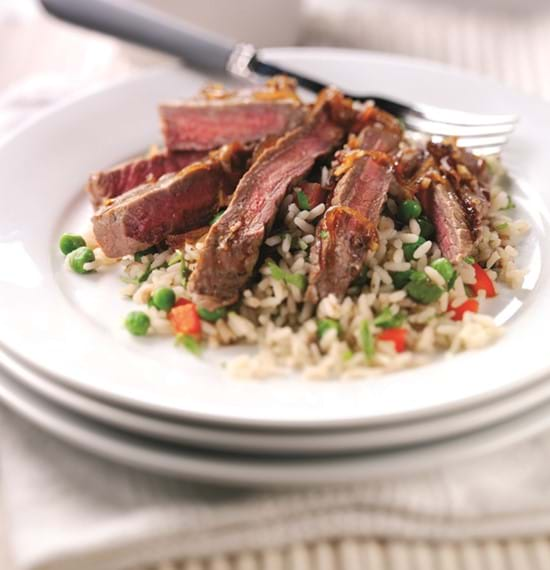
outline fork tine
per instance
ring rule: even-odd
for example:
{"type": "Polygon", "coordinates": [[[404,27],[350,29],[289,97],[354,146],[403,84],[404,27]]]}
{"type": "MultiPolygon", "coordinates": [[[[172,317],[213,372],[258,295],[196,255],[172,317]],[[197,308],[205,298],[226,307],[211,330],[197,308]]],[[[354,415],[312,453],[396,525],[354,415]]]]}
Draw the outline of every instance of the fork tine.
{"type": "Polygon", "coordinates": [[[413,115],[405,115],[403,119],[407,128],[430,135],[474,137],[485,136],[491,136],[509,134],[513,132],[515,128],[515,123],[492,125],[452,125],[448,123],[438,122],[420,118],[413,115]]]}
{"type": "Polygon", "coordinates": [[[512,114],[503,114],[497,115],[472,113],[454,110],[442,109],[428,105],[410,105],[411,112],[419,117],[427,120],[451,125],[470,126],[480,126],[515,125],[519,119],[518,115],[512,114]]]}
{"type": "Polygon", "coordinates": [[[477,137],[459,137],[456,142],[457,146],[463,148],[480,148],[485,147],[498,146],[502,147],[508,142],[508,138],[504,134],[499,136],[477,137]]]}
{"type": "Polygon", "coordinates": [[[502,151],[502,147],[498,145],[493,146],[489,146],[477,148],[472,148],[472,153],[478,156],[484,157],[493,156],[499,155],[502,151]]]}

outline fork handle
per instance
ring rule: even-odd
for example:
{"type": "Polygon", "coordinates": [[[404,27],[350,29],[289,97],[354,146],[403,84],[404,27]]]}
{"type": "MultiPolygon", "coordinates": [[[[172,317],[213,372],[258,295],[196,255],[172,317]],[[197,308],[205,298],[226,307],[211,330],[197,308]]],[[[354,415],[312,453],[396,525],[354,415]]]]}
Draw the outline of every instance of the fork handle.
{"type": "Polygon", "coordinates": [[[228,39],[174,18],[158,10],[137,2],[105,0],[40,0],[49,13],[63,20],[83,27],[183,58],[190,66],[207,69],[214,72],[225,72],[227,64],[236,44],[228,39]]]}

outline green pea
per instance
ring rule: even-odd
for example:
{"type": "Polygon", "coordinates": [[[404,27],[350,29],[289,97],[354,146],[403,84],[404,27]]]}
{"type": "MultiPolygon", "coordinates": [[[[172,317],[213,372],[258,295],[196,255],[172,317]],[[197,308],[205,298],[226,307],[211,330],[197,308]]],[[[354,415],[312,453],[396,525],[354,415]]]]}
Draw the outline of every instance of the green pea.
{"type": "Polygon", "coordinates": [[[422,208],[420,204],[417,200],[404,200],[399,206],[399,216],[401,220],[405,223],[420,216],[422,212],[422,208]]]}
{"type": "Polygon", "coordinates": [[[81,274],[89,273],[92,270],[86,270],[84,267],[85,264],[95,261],[95,256],[92,250],[86,246],[82,246],[71,252],[68,257],[69,259],[69,265],[74,272],[81,274]]]}
{"type": "Polygon", "coordinates": [[[204,308],[198,308],[198,313],[201,319],[206,320],[204,321],[214,322],[220,319],[225,317],[227,314],[227,310],[224,306],[211,311],[204,308]]]}
{"type": "Polygon", "coordinates": [[[163,288],[156,290],[152,297],[152,303],[157,309],[165,311],[169,311],[175,304],[176,298],[174,291],[170,288],[163,288]]]}
{"type": "Polygon", "coordinates": [[[420,227],[420,234],[423,238],[427,240],[432,238],[435,234],[435,228],[431,221],[427,217],[422,216],[417,220],[420,227]]]}
{"type": "Polygon", "coordinates": [[[83,237],[77,234],[64,233],[61,237],[59,242],[59,246],[61,251],[64,255],[67,255],[73,251],[81,247],[86,246],[86,243],[83,237]]]}
{"type": "Polygon", "coordinates": [[[417,241],[413,243],[408,243],[403,245],[404,256],[407,261],[413,260],[415,251],[424,243],[426,242],[426,239],[420,236],[419,236],[417,241]]]}
{"type": "Polygon", "coordinates": [[[433,261],[430,265],[444,278],[446,283],[449,290],[453,287],[458,275],[452,264],[445,258],[440,258],[433,261]]]}
{"type": "Polygon", "coordinates": [[[403,289],[407,285],[411,278],[412,270],[404,270],[406,271],[392,272],[391,276],[393,284],[396,289],[403,289]]]}
{"type": "Polygon", "coordinates": [[[443,290],[432,282],[424,272],[414,271],[411,276],[411,280],[406,287],[407,294],[415,301],[422,304],[429,304],[438,300],[443,293],[443,290]]]}
{"type": "Polygon", "coordinates": [[[146,335],[150,326],[150,318],[144,312],[140,311],[133,311],[128,314],[125,321],[125,326],[128,331],[133,335],[138,336],[142,336],[146,335]]]}
{"type": "Polygon", "coordinates": [[[335,329],[339,335],[341,332],[341,326],[338,320],[328,318],[320,319],[317,324],[317,334],[320,339],[327,332],[332,329],[335,329]]]}

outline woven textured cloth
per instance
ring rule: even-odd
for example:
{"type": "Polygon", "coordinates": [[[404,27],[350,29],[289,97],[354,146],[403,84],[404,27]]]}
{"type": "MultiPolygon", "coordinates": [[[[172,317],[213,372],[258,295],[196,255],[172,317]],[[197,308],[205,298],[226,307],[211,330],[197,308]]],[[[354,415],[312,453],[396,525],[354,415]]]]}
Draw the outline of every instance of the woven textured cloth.
{"type": "MultiPolygon", "coordinates": [[[[217,541],[215,556],[210,556],[208,539],[189,535],[206,507],[213,509],[210,493],[208,502],[200,504],[205,489],[190,489],[194,525],[180,526],[170,545],[181,543],[195,545],[182,557],[161,546],[147,548],[147,555],[111,564],[107,550],[86,561],[93,570],[130,567],[136,570],[400,570],[404,569],[439,570],[545,570],[550,568],[549,513],[543,499],[549,495],[544,472],[521,467],[544,463],[550,444],[543,439],[513,452],[514,461],[507,463],[506,455],[479,470],[475,495],[469,495],[470,487],[448,482],[440,472],[428,475],[423,481],[434,504],[424,498],[423,510],[431,513],[430,532],[412,532],[406,523],[408,510],[419,515],[411,486],[387,486],[382,504],[376,491],[358,497],[355,506],[337,510],[338,520],[323,533],[315,533],[315,509],[310,523],[298,514],[263,526],[264,541],[237,542],[229,531],[224,549],[217,541]],[[457,508],[477,504],[462,521],[462,532],[451,532],[457,508]],[[509,505],[511,526],[502,526],[502,504],[509,505]],[[296,540],[273,540],[293,528],[296,540]],[[507,473],[509,465],[515,467],[512,477],[499,482],[500,473],[507,473]],[[513,516],[527,504],[521,520],[513,516]]],[[[301,42],[306,45],[328,45],[365,48],[440,60],[488,74],[525,91],[550,98],[550,12],[532,10],[528,1],[522,3],[522,11],[495,11],[474,9],[473,3],[421,2],[380,2],[376,0],[308,0],[301,42]]],[[[94,460],[54,441],[2,413],[5,426],[2,445],[5,506],[8,513],[7,529],[21,568],[52,570],[84,568],[71,549],[71,534],[81,537],[98,505],[107,514],[93,534],[110,545],[125,538],[116,527],[121,512],[135,510],[134,520],[139,520],[139,507],[152,497],[148,481],[128,473],[128,489],[117,485],[115,493],[103,492],[119,469],[100,463],[97,479],[93,476],[94,460]],[[15,484],[41,490],[54,503],[72,494],[71,511],[36,508],[40,495],[17,493],[15,484]],[[67,460],[78,466],[75,479],[67,478],[65,469],[56,474],[56,465],[67,460]],[[47,536],[48,557],[36,549],[39,536],[47,536]],[[56,525],[66,528],[66,536],[55,536],[56,525]],[[84,515],[89,500],[89,521],[84,515]],[[66,523],[71,519],[74,531],[66,523]]],[[[58,43],[59,56],[73,59],[79,74],[33,77],[0,96],[0,131],[13,125],[15,113],[40,108],[60,95],[85,87],[94,76],[107,80],[112,73],[135,69],[135,61],[126,58],[128,53],[110,40],[98,40],[84,54],[58,43]]],[[[178,484],[166,480],[164,502],[178,499],[178,484]]],[[[159,523],[161,531],[176,520],[165,513],[165,524],[159,523]]]]}

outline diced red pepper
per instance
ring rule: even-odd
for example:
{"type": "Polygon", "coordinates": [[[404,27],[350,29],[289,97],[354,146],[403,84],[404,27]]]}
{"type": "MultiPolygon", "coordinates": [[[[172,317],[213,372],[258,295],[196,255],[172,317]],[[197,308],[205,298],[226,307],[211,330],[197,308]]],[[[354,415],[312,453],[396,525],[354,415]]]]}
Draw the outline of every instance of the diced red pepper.
{"type": "Polygon", "coordinates": [[[187,334],[199,338],[201,334],[201,323],[196,306],[192,303],[183,299],[179,299],[173,308],[169,311],[168,316],[175,334],[187,334]]]}
{"type": "MultiPolygon", "coordinates": [[[[312,209],[318,205],[326,202],[327,196],[327,191],[318,183],[307,182],[300,183],[300,189],[304,194],[308,200],[309,208],[312,209]]],[[[295,202],[299,205],[296,197],[295,202]]]]}
{"type": "Polygon", "coordinates": [[[485,291],[488,298],[496,296],[496,291],[494,285],[492,281],[486,272],[479,264],[475,263],[473,266],[475,272],[476,282],[475,284],[471,285],[471,288],[477,296],[481,290],[485,291]]]}
{"type": "Polygon", "coordinates": [[[451,309],[452,314],[451,318],[455,321],[462,321],[465,313],[470,312],[477,313],[479,310],[479,303],[477,299],[469,299],[463,303],[455,308],[451,309]]]}
{"type": "Polygon", "coordinates": [[[389,341],[394,343],[395,349],[399,353],[404,351],[406,347],[407,330],[403,328],[389,328],[384,330],[378,334],[377,339],[381,341],[389,341]]]}

